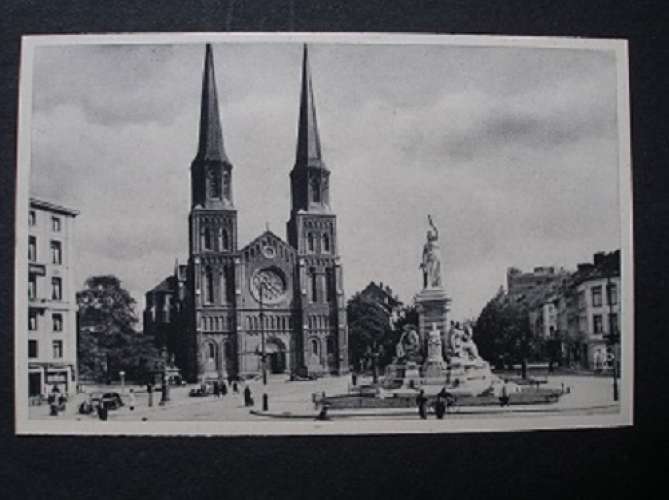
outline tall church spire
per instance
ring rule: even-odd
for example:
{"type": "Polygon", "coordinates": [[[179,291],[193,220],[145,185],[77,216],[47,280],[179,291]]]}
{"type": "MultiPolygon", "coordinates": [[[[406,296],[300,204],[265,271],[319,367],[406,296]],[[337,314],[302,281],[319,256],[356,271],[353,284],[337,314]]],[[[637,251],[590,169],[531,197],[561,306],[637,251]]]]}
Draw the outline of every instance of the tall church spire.
{"type": "Polygon", "coordinates": [[[199,140],[198,149],[196,160],[221,162],[230,163],[225,152],[219,113],[216,87],[214,69],[213,54],[211,45],[207,43],[206,50],[202,89],[199,140]]]}
{"type": "Polygon", "coordinates": [[[308,58],[308,49],[305,43],[303,50],[302,80],[300,104],[296,158],[296,167],[308,166],[326,168],[322,160],[320,139],[318,130],[311,75],[308,58]]]}

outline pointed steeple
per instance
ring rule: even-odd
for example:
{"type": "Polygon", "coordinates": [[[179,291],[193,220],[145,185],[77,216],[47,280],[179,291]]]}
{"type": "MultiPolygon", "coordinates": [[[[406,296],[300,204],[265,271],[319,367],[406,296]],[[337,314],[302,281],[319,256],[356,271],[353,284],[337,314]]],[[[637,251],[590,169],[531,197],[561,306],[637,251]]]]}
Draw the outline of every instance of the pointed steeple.
{"type": "Polygon", "coordinates": [[[196,160],[207,161],[216,161],[230,163],[225,152],[219,113],[216,87],[214,69],[213,54],[212,49],[210,44],[206,44],[205,64],[204,68],[201,101],[201,106],[199,140],[198,149],[196,160]]]}
{"type": "Polygon", "coordinates": [[[326,168],[322,160],[320,139],[318,129],[311,76],[308,58],[308,49],[305,43],[303,51],[302,80],[299,115],[296,160],[296,167],[301,167],[308,166],[326,168]]]}

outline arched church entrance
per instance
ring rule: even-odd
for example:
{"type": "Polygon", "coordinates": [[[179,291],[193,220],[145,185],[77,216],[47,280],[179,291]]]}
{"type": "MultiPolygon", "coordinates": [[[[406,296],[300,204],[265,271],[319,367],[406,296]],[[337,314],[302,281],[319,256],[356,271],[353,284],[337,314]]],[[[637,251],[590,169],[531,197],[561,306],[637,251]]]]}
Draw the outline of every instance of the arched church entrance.
{"type": "Polygon", "coordinates": [[[284,373],[287,368],[287,357],[285,344],[280,340],[276,338],[271,338],[267,340],[266,347],[266,353],[268,361],[268,365],[269,371],[273,374],[277,374],[284,373]]]}

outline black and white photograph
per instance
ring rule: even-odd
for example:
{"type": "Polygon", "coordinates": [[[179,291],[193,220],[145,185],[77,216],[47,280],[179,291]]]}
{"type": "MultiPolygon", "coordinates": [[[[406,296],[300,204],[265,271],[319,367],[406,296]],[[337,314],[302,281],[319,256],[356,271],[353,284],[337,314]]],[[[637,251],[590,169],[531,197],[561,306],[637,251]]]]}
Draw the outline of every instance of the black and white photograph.
{"type": "Polygon", "coordinates": [[[632,426],[634,336],[630,132],[627,42],[611,39],[455,35],[246,33],[99,35],[31,35],[22,38],[19,107],[15,284],[15,405],[17,434],[218,435],[445,433],[632,426]]]}

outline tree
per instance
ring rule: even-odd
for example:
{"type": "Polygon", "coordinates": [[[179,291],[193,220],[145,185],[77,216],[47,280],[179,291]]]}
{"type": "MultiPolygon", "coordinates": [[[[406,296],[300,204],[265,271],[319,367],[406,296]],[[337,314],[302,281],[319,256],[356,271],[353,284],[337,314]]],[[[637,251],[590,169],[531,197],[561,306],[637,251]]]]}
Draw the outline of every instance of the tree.
{"type": "Polygon", "coordinates": [[[531,337],[528,312],[523,302],[509,296],[501,290],[488,302],[481,312],[474,328],[476,341],[482,357],[489,360],[498,368],[510,368],[512,364],[520,362],[525,377],[528,359],[536,356],[535,350],[538,347],[531,337]]]}
{"type": "Polygon", "coordinates": [[[373,301],[366,300],[358,292],[349,301],[347,307],[347,316],[349,328],[349,339],[351,362],[355,368],[361,364],[372,365],[376,373],[376,369],[387,361],[388,356],[392,354],[392,331],[390,325],[390,316],[385,309],[373,301]]]}
{"type": "Polygon", "coordinates": [[[77,301],[79,308],[79,369],[81,377],[92,379],[99,382],[105,381],[109,383],[122,370],[126,372],[128,380],[144,380],[156,363],[161,361],[161,357],[152,337],[143,335],[134,329],[138,321],[134,308],[136,302],[122,286],[119,279],[112,275],[91,276],[86,280],[85,288],[77,293],[77,301]]]}

